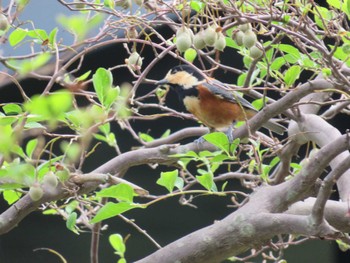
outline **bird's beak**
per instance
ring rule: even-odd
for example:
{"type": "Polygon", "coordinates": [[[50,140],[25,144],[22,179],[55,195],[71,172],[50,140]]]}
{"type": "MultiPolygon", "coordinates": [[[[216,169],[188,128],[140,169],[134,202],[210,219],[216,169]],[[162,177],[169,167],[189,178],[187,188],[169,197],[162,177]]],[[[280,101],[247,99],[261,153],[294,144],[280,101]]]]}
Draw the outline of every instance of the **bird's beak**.
{"type": "Polygon", "coordinates": [[[163,86],[168,84],[169,83],[167,79],[162,79],[164,80],[161,80],[155,83],[155,85],[159,86],[163,86]]]}

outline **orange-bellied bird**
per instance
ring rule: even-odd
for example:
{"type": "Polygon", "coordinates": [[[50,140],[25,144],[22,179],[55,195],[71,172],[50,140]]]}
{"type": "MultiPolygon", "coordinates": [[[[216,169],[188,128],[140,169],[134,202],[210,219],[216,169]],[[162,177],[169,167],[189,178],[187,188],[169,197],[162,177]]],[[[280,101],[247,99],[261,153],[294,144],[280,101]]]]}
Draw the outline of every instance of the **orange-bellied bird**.
{"type": "MultiPolygon", "coordinates": [[[[179,97],[182,101],[187,110],[191,113],[211,130],[224,128],[228,128],[228,135],[230,138],[232,133],[231,129],[234,122],[239,121],[244,121],[254,116],[258,111],[246,100],[234,92],[223,88],[225,85],[217,80],[213,79],[207,80],[194,68],[188,65],[181,65],[173,68],[168,72],[164,79],[157,82],[156,85],[168,87],[176,91],[179,97]]],[[[286,128],[273,120],[268,120],[263,126],[268,129],[282,135],[286,128]]]]}

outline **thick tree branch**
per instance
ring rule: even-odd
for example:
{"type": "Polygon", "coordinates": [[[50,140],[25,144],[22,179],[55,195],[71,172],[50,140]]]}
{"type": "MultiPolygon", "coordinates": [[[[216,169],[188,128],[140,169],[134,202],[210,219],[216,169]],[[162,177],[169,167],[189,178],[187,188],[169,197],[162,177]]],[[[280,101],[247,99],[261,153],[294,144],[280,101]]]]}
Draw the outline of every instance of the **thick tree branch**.
{"type": "Polygon", "coordinates": [[[283,213],[290,205],[306,196],[314,184],[314,182],[322,173],[324,169],[333,158],[342,152],[350,148],[350,140],[347,135],[343,135],[336,140],[329,143],[320,150],[301,171],[295,178],[279,185],[262,187],[252,194],[248,203],[219,222],[190,234],[174,242],[139,261],[139,263],[156,262],[172,262],[179,261],[183,263],[189,262],[193,263],[200,262],[219,262],[230,256],[239,254],[254,246],[262,243],[271,238],[275,235],[283,233],[292,233],[306,235],[318,235],[322,236],[327,235],[337,235],[336,231],[325,222],[317,225],[311,219],[310,214],[304,217],[290,217],[282,215],[268,214],[269,212],[274,213],[283,213]],[[261,216],[267,218],[253,221],[261,216]],[[273,225],[270,229],[269,224],[273,225]]]}
{"type": "MultiPolygon", "coordinates": [[[[341,136],[341,133],[335,128],[327,122],[320,117],[316,115],[310,114],[303,114],[299,120],[297,125],[295,122],[291,122],[289,129],[289,134],[298,144],[303,144],[309,141],[315,142],[319,147],[329,144],[329,142],[335,140],[341,136]]],[[[343,176],[338,180],[337,184],[340,196],[343,201],[346,201],[350,194],[350,174],[348,174],[343,176]]],[[[349,152],[343,152],[329,162],[332,169],[338,166],[343,160],[349,156],[349,152]]]]}
{"type": "MultiPolygon", "coordinates": [[[[349,212],[349,208],[347,203],[330,200],[328,200],[325,205],[324,210],[324,217],[327,221],[331,225],[338,230],[342,232],[350,232],[350,217],[348,216],[349,212]]],[[[316,202],[316,198],[310,197],[302,201],[297,202],[292,204],[289,208],[285,213],[297,215],[309,215],[311,214],[316,202]]]]}
{"type": "Polygon", "coordinates": [[[238,211],[234,213],[222,220],[212,225],[192,233],[166,246],[149,256],[136,262],[137,263],[151,263],[156,262],[171,263],[175,262],[190,263],[208,263],[219,262],[231,256],[239,254],[253,247],[258,247],[264,244],[276,234],[295,234],[309,236],[335,236],[338,234],[332,228],[325,224],[318,227],[314,228],[308,216],[284,214],[254,213],[254,210],[249,213],[242,213],[238,211]]]}
{"type": "Polygon", "coordinates": [[[333,85],[329,81],[322,79],[317,79],[303,84],[277,101],[269,105],[264,108],[251,119],[248,121],[247,125],[242,126],[235,130],[233,134],[233,138],[238,138],[247,137],[248,133],[248,127],[252,132],[256,131],[260,127],[262,127],[264,123],[268,120],[292,107],[294,103],[295,103],[301,99],[305,96],[317,90],[321,90],[320,91],[333,88],[333,85]]]}
{"type": "Polygon", "coordinates": [[[344,160],[327,175],[323,181],[323,182],[320,189],[315,203],[311,214],[315,223],[319,224],[323,221],[324,217],[324,212],[326,203],[330,196],[334,185],[338,180],[341,176],[349,176],[350,170],[350,155],[348,155],[344,160]]]}

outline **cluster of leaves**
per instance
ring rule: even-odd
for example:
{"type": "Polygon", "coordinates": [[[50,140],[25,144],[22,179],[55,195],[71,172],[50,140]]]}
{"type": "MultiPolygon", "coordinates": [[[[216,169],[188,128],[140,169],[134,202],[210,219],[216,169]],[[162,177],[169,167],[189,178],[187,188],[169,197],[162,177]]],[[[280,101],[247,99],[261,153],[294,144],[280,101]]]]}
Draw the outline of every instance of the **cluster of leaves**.
{"type": "MultiPolygon", "coordinates": [[[[39,188],[47,182],[48,175],[52,173],[63,183],[69,179],[69,168],[84,154],[84,160],[95,150],[93,146],[90,153],[86,151],[90,148],[90,142],[93,137],[113,147],[117,145],[115,135],[111,132],[109,118],[114,119],[126,118],[130,113],[126,100],[129,86],[114,87],[112,74],[107,70],[100,67],[92,77],[97,99],[92,106],[84,108],[78,108],[74,106],[74,98],[71,92],[64,90],[55,91],[47,95],[37,95],[28,100],[23,104],[8,103],[2,105],[0,133],[2,141],[0,145],[2,156],[2,166],[0,170],[0,177],[2,193],[6,201],[11,204],[19,199],[23,192],[18,190],[29,187],[39,188]],[[65,136],[55,135],[50,133],[63,126],[70,128],[74,133],[65,136]],[[22,141],[27,139],[25,134],[35,130],[40,136],[29,140],[22,146],[22,141]],[[53,152],[54,144],[59,144],[60,153],[53,152]],[[53,139],[47,140],[43,135],[47,135],[53,139]],[[70,138],[66,141],[64,137],[70,138]]],[[[43,193],[31,195],[34,201],[38,201],[43,193]]],[[[56,188],[57,183],[51,183],[56,188]]]]}

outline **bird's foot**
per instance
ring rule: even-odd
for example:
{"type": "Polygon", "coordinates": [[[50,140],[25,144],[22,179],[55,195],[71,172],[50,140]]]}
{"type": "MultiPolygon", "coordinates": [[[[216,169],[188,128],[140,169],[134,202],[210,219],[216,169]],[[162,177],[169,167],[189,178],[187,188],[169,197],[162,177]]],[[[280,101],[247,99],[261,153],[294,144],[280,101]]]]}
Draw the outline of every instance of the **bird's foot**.
{"type": "Polygon", "coordinates": [[[231,143],[234,141],[233,133],[234,129],[232,124],[225,132],[225,134],[228,138],[230,144],[231,143]]]}
{"type": "Polygon", "coordinates": [[[199,137],[198,139],[194,140],[194,144],[195,143],[198,145],[203,144],[205,141],[206,143],[206,141],[203,136],[199,137]]]}

